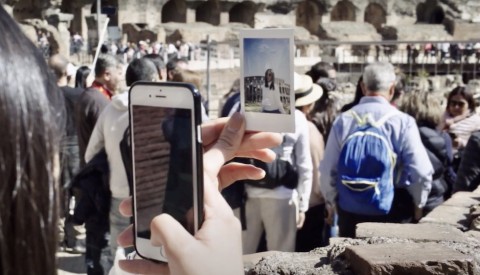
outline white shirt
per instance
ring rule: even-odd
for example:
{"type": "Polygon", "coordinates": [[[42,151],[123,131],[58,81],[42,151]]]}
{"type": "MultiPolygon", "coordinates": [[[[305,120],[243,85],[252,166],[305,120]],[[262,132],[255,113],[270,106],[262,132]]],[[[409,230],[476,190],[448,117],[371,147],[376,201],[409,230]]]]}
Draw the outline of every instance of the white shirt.
{"type": "Polygon", "coordinates": [[[246,186],[246,190],[248,197],[255,198],[296,199],[298,198],[299,202],[299,210],[305,213],[308,209],[312,183],[312,173],[313,167],[310,153],[309,132],[307,119],[301,111],[295,109],[295,133],[285,133],[285,142],[280,151],[275,153],[280,155],[282,159],[287,160],[295,166],[299,175],[299,180],[297,188],[293,190],[282,186],[272,189],[254,187],[247,184],[246,186]]]}
{"type": "MultiPolygon", "coordinates": [[[[286,113],[283,107],[283,105],[280,99],[280,93],[278,87],[278,83],[273,90],[267,87],[263,86],[262,89],[262,110],[271,111],[279,110],[281,114],[282,113],[286,113]]],[[[270,88],[270,83],[268,85],[270,88]]]]}
{"type": "Polygon", "coordinates": [[[127,177],[119,146],[129,123],[128,118],[128,93],[127,92],[114,96],[112,100],[102,112],[97,121],[88,144],[85,155],[85,161],[87,162],[93,158],[102,148],[105,148],[110,168],[110,177],[109,181],[110,189],[114,198],[125,198],[130,195],[127,177]]]}

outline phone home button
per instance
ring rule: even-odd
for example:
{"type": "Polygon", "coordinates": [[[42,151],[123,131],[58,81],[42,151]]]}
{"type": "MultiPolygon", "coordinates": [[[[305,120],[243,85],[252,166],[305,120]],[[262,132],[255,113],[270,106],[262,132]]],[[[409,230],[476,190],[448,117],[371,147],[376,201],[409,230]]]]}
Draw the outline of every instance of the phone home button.
{"type": "Polygon", "coordinates": [[[167,259],[164,249],[164,248],[162,245],[160,248],[160,253],[161,257],[165,258],[166,259],[167,259]]]}

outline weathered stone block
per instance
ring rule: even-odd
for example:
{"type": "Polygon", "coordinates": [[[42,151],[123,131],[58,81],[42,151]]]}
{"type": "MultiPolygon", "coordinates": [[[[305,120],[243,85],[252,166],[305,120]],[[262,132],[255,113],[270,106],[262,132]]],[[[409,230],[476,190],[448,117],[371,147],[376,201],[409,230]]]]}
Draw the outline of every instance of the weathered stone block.
{"type": "Polygon", "coordinates": [[[283,274],[329,274],[335,274],[332,270],[331,266],[328,264],[327,255],[315,252],[301,253],[275,252],[266,257],[262,257],[254,267],[250,269],[246,266],[244,266],[247,275],[260,275],[283,274]]]}
{"type": "Polygon", "coordinates": [[[467,231],[466,234],[471,237],[479,241],[480,243],[480,231],[470,230],[471,231],[467,231]]]}
{"type": "Polygon", "coordinates": [[[415,274],[419,275],[428,274],[479,274],[474,263],[474,257],[465,255],[447,247],[434,243],[404,243],[402,244],[383,244],[352,246],[346,248],[345,254],[351,265],[352,270],[359,275],[376,274],[415,274]]]}
{"type": "Polygon", "coordinates": [[[267,252],[262,252],[258,253],[243,255],[243,258],[244,268],[248,270],[253,268],[258,262],[264,258],[275,254],[279,252],[277,251],[265,251],[267,252]]]}
{"type": "Polygon", "coordinates": [[[323,23],[320,28],[320,32],[319,34],[320,38],[331,38],[335,40],[344,41],[360,41],[364,40],[373,41],[381,41],[381,35],[377,33],[376,29],[369,23],[355,22],[340,21],[340,22],[323,23]]]}
{"type": "Polygon", "coordinates": [[[445,202],[442,204],[444,205],[462,207],[466,207],[466,208],[470,207],[474,205],[480,204],[480,194],[476,194],[471,192],[457,192],[449,199],[445,202]]]}
{"type": "Polygon", "coordinates": [[[446,31],[444,26],[440,24],[412,24],[414,25],[409,25],[393,26],[397,28],[397,38],[399,41],[406,40],[444,40],[449,41],[447,40],[452,40],[452,36],[446,31]]]}
{"type": "Polygon", "coordinates": [[[454,226],[461,230],[466,230],[468,226],[468,220],[467,220],[469,213],[469,208],[445,205],[441,205],[437,207],[425,217],[421,219],[419,223],[430,223],[445,224],[454,226]]]}
{"type": "Polygon", "coordinates": [[[417,224],[406,224],[384,223],[362,223],[357,225],[356,233],[356,237],[359,238],[384,237],[389,238],[406,239],[420,242],[439,241],[468,242],[468,240],[464,234],[458,229],[451,226],[431,223],[417,224]]]}
{"type": "Polygon", "coordinates": [[[453,25],[453,30],[452,30],[454,38],[460,40],[469,40],[478,38],[480,34],[480,23],[473,23],[467,22],[460,20],[454,20],[453,25]]]}

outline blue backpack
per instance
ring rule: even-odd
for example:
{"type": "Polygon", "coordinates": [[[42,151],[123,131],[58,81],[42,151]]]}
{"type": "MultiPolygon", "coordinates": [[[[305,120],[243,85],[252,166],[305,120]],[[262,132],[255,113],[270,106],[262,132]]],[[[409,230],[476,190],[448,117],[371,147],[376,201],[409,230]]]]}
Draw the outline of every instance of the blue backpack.
{"type": "Polygon", "coordinates": [[[337,168],[338,175],[336,184],[338,192],[338,203],[341,209],[353,213],[365,215],[386,215],[390,211],[394,195],[393,171],[396,163],[396,155],[392,149],[389,139],[382,130],[381,127],[389,118],[400,112],[396,111],[387,114],[377,121],[373,120],[371,114],[360,117],[354,111],[350,111],[357,124],[355,130],[347,137],[342,146],[337,168]]]}

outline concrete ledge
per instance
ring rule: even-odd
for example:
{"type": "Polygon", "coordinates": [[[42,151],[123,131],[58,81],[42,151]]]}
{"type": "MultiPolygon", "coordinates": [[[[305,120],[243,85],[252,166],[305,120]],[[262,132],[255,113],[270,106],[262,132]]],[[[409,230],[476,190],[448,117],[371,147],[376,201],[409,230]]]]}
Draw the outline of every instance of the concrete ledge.
{"type": "Polygon", "coordinates": [[[470,207],[474,205],[480,204],[480,193],[476,194],[471,192],[456,192],[452,197],[442,204],[443,205],[453,206],[462,207],[470,207]]]}
{"type": "Polygon", "coordinates": [[[442,204],[436,208],[425,217],[421,219],[419,223],[429,223],[444,224],[453,226],[461,230],[466,230],[468,226],[468,221],[467,221],[469,214],[469,208],[465,207],[451,206],[442,204]]]}
{"type": "Polygon", "coordinates": [[[357,225],[356,233],[356,237],[359,238],[384,237],[389,238],[406,239],[421,242],[436,242],[441,241],[464,242],[469,242],[468,238],[458,229],[452,226],[432,223],[414,224],[377,223],[362,223],[357,225]]]}
{"type": "Polygon", "coordinates": [[[379,244],[371,245],[351,246],[346,248],[345,254],[351,265],[352,271],[356,274],[360,275],[381,274],[414,274],[418,275],[429,274],[480,274],[474,265],[474,257],[462,254],[450,248],[434,243],[404,243],[402,244],[379,244]]]}

